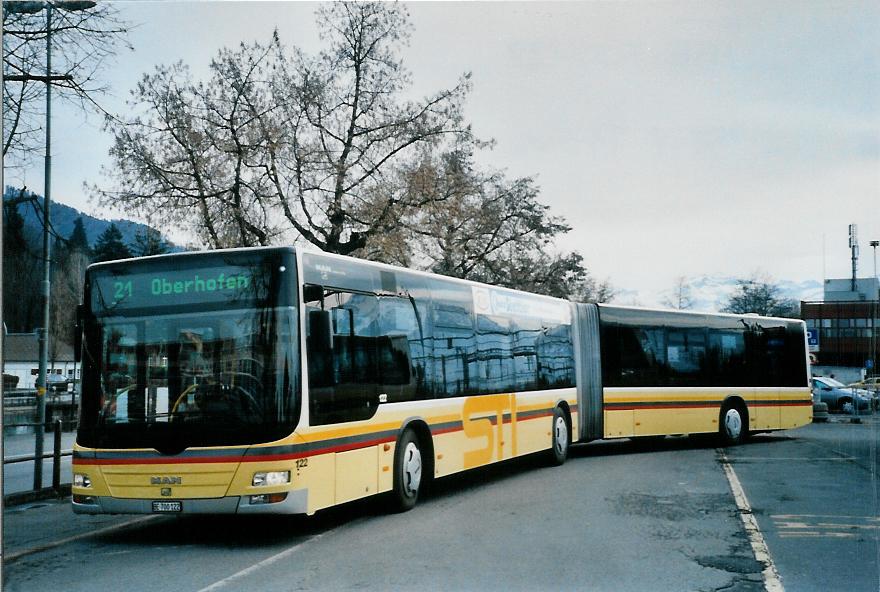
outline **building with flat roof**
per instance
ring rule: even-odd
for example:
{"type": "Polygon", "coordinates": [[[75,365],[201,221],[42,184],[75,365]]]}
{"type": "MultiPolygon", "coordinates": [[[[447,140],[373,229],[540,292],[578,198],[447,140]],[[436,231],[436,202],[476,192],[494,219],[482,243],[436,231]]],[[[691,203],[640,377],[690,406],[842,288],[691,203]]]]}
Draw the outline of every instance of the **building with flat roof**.
{"type": "Polygon", "coordinates": [[[854,283],[852,279],[829,279],[825,281],[824,300],[820,302],[801,302],[801,317],[805,320],[807,327],[818,331],[818,351],[814,352],[820,366],[840,366],[866,368],[869,374],[875,374],[879,363],[878,354],[880,347],[880,283],[877,278],[859,278],[854,283]]]}

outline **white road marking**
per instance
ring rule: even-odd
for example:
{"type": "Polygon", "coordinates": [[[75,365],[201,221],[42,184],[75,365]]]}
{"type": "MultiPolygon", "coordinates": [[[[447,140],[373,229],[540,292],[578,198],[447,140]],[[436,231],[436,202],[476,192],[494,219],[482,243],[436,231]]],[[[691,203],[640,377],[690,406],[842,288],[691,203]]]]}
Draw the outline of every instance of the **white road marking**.
{"type": "Polygon", "coordinates": [[[842,518],[851,520],[856,519],[863,520],[869,522],[880,522],[880,517],[874,516],[868,516],[860,517],[849,515],[828,515],[806,514],[799,514],[795,515],[787,514],[782,514],[778,515],[770,515],[774,520],[779,519],[785,520],[801,518],[831,518],[833,519],[842,518]]]}
{"type": "Polygon", "coordinates": [[[798,461],[807,461],[811,462],[818,461],[832,461],[836,462],[845,461],[847,462],[857,460],[855,457],[849,456],[822,457],[818,458],[796,457],[738,457],[733,461],[736,463],[754,461],[783,461],[787,462],[798,461]]]}
{"type": "Polygon", "coordinates": [[[828,532],[781,532],[779,534],[780,538],[829,538],[833,539],[848,538],[850,539],[859,537],[861,535],[854,533],[828,532]]]}
{"type": "Polygon", "coordinates": [[[342,525],[332,529],[321,533],[302,541],[287,549],[265,559],[208,586],[197,592],[214,592],[263,568],[271,565],[291,555],[297,551],[307,543],[316,541],[324,536],[333,532],[346,525],[342,525]]]}
{"type": "Polygon", "coordinates": [[[784,587],[779,574],[774,563],[741,484],[726,455],[723,450],[718,449],[722,466],[735,499],[745,529],[750,541],[756,560],[762,563],[765,567],[762,573],[766,592],[784,592],[784,587]]]}
{"type": "Polygon", "coordinates": [[[157,514],[135,519],[89,532],[71,536],[34,547],[20,551],[5,554],[3,558],[5,562],[13,561],[21,557],[35,553],[45,551],[75,541],[96,536],[124,528],[158,518],[157,514]]]}

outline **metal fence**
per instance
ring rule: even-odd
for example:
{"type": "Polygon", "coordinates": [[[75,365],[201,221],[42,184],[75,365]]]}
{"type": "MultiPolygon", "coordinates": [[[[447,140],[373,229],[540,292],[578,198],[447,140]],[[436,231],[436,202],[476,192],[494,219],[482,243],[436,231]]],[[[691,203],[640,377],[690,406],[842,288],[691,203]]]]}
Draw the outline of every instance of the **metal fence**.
{"type": "MultiPolygon", "coordinates": [[[[53,458],[52,481],[52,490],[57,493],[61,493],[61,457],[72,456],[73,452],[72,449],[64,450],[61,449],[61,437],[64,424],[60,418],[51,423],[54,435],[53,449],[51,453],[45,453],[38,459],[35,454],[27,454],[4,457],[3,461],[3,465],[29,462],[34,463],[36,471],[36,462],[40,462],[45,459],[53,458]]],[[[31,427],[38,424],[31,422],[8,425],[3,427],[31,427]]],[[[40,487],[35,487],[36,491],[40,487]]]]}

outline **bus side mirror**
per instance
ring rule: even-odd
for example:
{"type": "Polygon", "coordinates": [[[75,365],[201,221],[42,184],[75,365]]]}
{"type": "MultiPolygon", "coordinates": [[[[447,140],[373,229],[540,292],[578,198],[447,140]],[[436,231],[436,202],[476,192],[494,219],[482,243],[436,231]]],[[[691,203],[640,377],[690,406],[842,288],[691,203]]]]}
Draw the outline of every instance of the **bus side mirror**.
{"type": "Polygon", "coordinates": [[[319,285],[309,284],[303,285],[303,302],[319,302],[323,299],[324,291],[323,287],[319,285]]]}
{"type": "Polygon", "coordinates": [[[308,346],[314,352],[327,352],[332,350],[333,345],[333,341],[330,312],[322,310],[313,310],[308,312],[308,346]]]}
{"type": "Polygon", "coordinates": [[[75,363],[80,363],[82,359],[81,351],[82,347],[83,316],[83,304],[78,304],[76,308],[76,314],[74,332],[74,359],[75,363]]]}

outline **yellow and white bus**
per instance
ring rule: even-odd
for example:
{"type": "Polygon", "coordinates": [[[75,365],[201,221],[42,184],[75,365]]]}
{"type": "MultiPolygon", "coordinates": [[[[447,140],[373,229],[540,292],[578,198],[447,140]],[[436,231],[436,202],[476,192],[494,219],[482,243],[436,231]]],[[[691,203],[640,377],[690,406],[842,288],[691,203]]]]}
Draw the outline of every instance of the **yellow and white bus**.
{"type": "Polygon", "coordinates": [[[306,513],[383,492],[398,510],[411,509],[428,480],[542,450],[553,464],[564,463],[571,441],[714,432],[734,444],[753,431],[788,429],[810,422],[812,412],[804,324],[798,321],[751,316],[697,314],[581,304],[344,257],[277,247],[177,254],[96,264],[87,271],[84,302],[79,311],[83,375],[80,420],[73,460],[73,510],[82,513],[306,513]]]}

